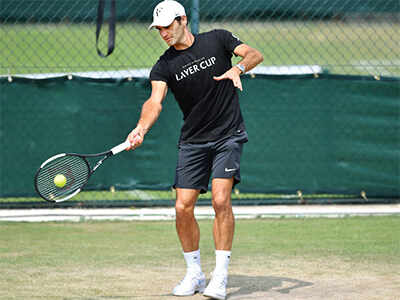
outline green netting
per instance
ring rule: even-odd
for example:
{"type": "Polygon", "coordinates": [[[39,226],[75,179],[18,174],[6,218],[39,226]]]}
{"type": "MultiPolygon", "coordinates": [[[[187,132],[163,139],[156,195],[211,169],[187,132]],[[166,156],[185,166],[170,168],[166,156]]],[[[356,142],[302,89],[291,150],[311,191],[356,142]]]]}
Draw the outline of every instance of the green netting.
{"type": "MultiPolygon", "coordinates": [[[[270,76],[242,77],[245,90],[241,93],[240,100],[250,139],[244,150],[242,165],[242,182],[239,187],[240,191],[275,194],[295,194],[299,189],[305,194],[329,194],[360,195],[362,190],[370,197],[400,198],[400,116],[399,83],[397,79],[384,78],[350,77],[328,75],[304,76],[270,76]]],[[[151,92],[148,80],[96,80],[73,77],[71,81],[63,77],[56,79],[32,80],[28,79],[0,80],[1,92],[0,161],[1,167],[0,196],[34,196],[33,177],[41,162],[53,155],[62,152],[90,153],[103,151],[123,141],[137,121],[142,104],[151,92]]],[[[181,115],[173,97],[168,95],[160,119],[147,136],[143,147],[109,160],[95,173],[88,186],[88,190],[109,190],[112,186],[117,190],[150,189],[170,189],[173,182],[181,115]]]]}
{"type": "MultiPolygon", "coordinates": [[[[302,65],[318,65],[332,73],[341,74],[363,75],[400,76],[399,26],[400,2],[396,0],[340,0],[332,1],[310,0],[182,0],[190,20],[191,29],[196,33],[218,28],[230,30],[243,41],[260,50],[265,58],[263,66],[302,65]]],[[[40,73],[66,73],[96,71],[101,72],[108,77],[129,77],[146,76],[148,70],[167,47],[155,31],[148,32],[147,27],[151,22],[153,9],[159,0],[117,0],[116,48],[112,55],[105,60],[97,55],[95,43],[97,0],[1,0],[0,5],[0,33],[2,41],[0,45],[0,75],[8,75],[40,73]]],[[[99,45],[103,50],[107,48],[108,26],[104,25],[99,45]]],[[[107,1],[105,20],[109,18],[109,1],[107,1]]]]}
{"type": "MultiPolygon", "coordinates": [[[[181,0],[189,17],[191,30],[196,33],[218,28],[230,30],[244,42],[261,51],[265,60],[244,81],[245,90],[240,96],[250,138],[243,155],[243,181],[234,197],[235,203],[260,203],[267,198],[275,198],[279,202],[331,198],[336,203],[350,199],[399,199],[399,114],[400,39],[399,30],[400,1],[394,0],[344,0],[330,1],[308,0],[238,0],[181,0]],[[290,74],[311,74],[294,76],[290,74]]],[[[167,47],[155,31],[148,31],[147,26],[151,23],[152,11],[158,0],[117,0],[117,26],[116,47],[112,55],[104,60],[97,55],[95,43],[97,0],[1,0],[0,8],[0,196],[34,196],[33,175],[42,160],[59,152],[99,152],[119,143],[136,123],[141,105],[148,97],[150,89],[147,79],[150,69],[167,47]]],[[[125,153],[107,163],[93,177],[88,187],[91,191],[116,189],[117,193],[94,192],[80,199],[114,200],[112,206],[138,199],[150,205],[171,205],[174,194],[169,191],[174,175],[176,145],[182,118],[172,96],[168,95],[162,115],[141,149],[131,154],[125,153]],[[156,195],[137,195],[131,189],[164,190],[156,195]]],[[[105,21],[100,39],[100,48],[105,52],[109,27],[105,21]]],[[[106,2],[105,20],[109,18],[109,1],[106,2]]]]}
{"type": "MultiPolygon", "coordinates": [[[[332,1],[310,0],[272,0],[264,1],[210,0],[179,0],[188,10],[188,14],[192,13],[188,9],[194,6],[200,8],[204,19],[224,19],[228,16],[234,16],[246,19],[253,17],[260,19],[272,16],[277,18],[298,16],[303,17],[326,18],[341,14],[349,15],[354,14],[388,13],[400,12],[400,7],[398,1],[394,0],[355,1],[343,0],[332,1]]],[[[0,12],[0,19],[12,20],[17,22],[32,21],[46,22],[51,21],[63,21],[76,22],[87,21],[96,17],[98,0],[6,0],[2,0],[2,8],[0,12]]],[[[118,10],[117,17],[120,22],[129,19],[148,21],[152,16],[154,6],[161,0],[117,0],[118,10]]]]}

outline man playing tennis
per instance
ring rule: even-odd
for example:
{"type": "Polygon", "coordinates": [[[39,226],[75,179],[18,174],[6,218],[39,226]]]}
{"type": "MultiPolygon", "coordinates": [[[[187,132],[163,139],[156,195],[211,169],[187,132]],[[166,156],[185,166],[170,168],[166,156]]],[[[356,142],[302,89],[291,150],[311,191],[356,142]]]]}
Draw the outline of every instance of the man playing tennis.
{"type": "Polygon", "coordinates": [[[218,299],[225,299],[229,264],[234,233],[234,219],[231,202],[232,187],[240,181],[240,159],[243,145],[248,139],[240,109],[237,89],[243,90],[240,75],[252,69],[264,59],[260,52],[243,43],[228,31],[219,30],[193,35],[187,27],[188,22],[184,7],[176,1],[162,1],[154,9],[153,22],[148,29],[155,28],[169,47],[153,67],[150,74],[152,89],[151,96],[143,105],[139,121],[127,138],[133,144],[128,150],[140,146],[146,134],[159,117],[168,88],[172,91],[183,113],[184,124],[181,129],[174,187],[176,191],[176,228],[183,250],[183,255],[187,265],[186,277],[172,290],[175,296],[189,296],[201,291],[206,296],[218,299]],[[213,233],[216,257],[216,265],[207,289],[204,275],[201,269],[199,243],[200,236],[199,227],[194,215],[194,208],[199,195],[207,191],[210,177],[212,177],[212,203],[215,213],[213,233]],[[231,60],[232,54],[242,57],[238,65],[232,67],[231,60]]]}

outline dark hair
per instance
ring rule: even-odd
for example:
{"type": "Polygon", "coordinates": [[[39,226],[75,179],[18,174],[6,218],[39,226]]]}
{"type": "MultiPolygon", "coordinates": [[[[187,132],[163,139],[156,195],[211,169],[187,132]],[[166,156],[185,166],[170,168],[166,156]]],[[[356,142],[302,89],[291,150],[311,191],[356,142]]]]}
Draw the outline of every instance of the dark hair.
{"type": "MultiPolygon", "coordinates": [[[[174,19],[177,20],[180,25],[180,23],[182,18],[180,17],[182,16],[178,16],[174,19]]],[[[187,19],[187,26],[189,23],[189,19],[187,19]]]]}

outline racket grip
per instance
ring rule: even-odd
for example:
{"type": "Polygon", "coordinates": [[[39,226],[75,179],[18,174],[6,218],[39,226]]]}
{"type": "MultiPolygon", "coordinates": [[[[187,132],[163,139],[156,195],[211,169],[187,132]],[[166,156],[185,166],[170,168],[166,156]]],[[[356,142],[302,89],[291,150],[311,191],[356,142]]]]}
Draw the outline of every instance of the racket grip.
{"type": "Polygon", "coordinates": [[[116,146],[111,149],[112,154],[115,155],[123,151],[127,148],[131,146],[130,142],[127,139],[126,141],[116,146]]]}

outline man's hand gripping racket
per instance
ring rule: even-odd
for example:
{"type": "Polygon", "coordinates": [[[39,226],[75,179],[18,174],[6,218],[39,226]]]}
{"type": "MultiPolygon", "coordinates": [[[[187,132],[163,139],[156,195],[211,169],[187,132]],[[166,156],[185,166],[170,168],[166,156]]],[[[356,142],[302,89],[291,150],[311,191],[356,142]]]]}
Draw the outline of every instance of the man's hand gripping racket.
{"type": "Polygon", "coordinates": [[[132,143],[128,138],[126,141],[105,152],[94,154],[63,153],[53,156],[42,163],[35,176],[34,183],[37,192],[44,200],[51,202],[60,202],[68,200],[80,192],[87,183],[90,177],[103,162],[110,157],[115,155],[125,150],[133,149],[137,147],[134,142],[136,142],[136,139],[132,139],[132,143]],[[87,159],[95,157],[102,157],[91,167],[87,159]]]}

